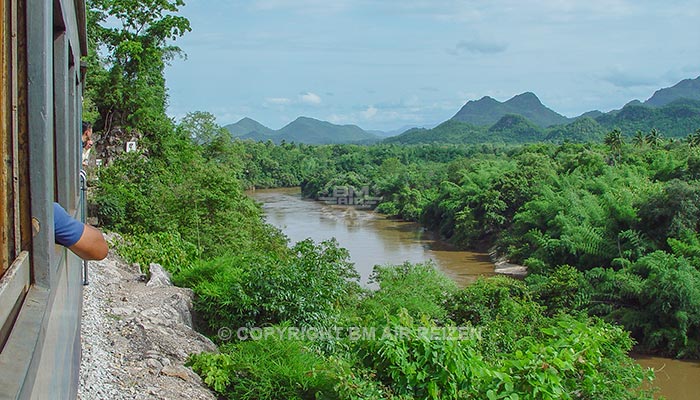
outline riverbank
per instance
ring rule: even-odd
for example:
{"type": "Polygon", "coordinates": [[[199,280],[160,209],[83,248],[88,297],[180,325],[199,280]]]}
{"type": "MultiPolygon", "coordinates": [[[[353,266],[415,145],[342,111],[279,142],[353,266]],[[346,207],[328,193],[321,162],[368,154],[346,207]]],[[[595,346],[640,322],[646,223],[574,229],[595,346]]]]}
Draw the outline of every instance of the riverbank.
{"type": "Polygon", "coordinates": [[[332,238],[336,238],[340,244],[350,252],[351,259],[361,277],[361,283],[367,286],[375,265],[400,264],[406,261],[417,263],[432,261],[443,272],[461,286],[465,286],[482,276],[494,276],[494,265],[488,253],[461,250],[442,240],[435,234],[423,228],[418,223],[385,218],[384,215],[368,210],[345,206],[330,205],[317,201],[303,198],[298,187],[293,188],[263,189],[247,192],[247,195],[261,203],[267,222],[282,230],[292,243],[300,241],[309,237],[318,242],[332,238]]]}
{"type": "MultiPolygon", "coordinates": [[[[269,222],[281,229],[294,241],[310,236],[316,238],[337,234],[340,246],[350,248],[351,257],[357,257],[356,252],[360,252],[359,260],[364,260],[367,255],[373,255],[375,260],[381,256],[370,242],[366,247],[364,242],[379,240],[389,248],[399,248],[411,254],[414,248],[420,249],[419,253],[434,255],[428,251],[439,249],[435,255],[439,262],[444,254],[448,256],[447,260],[455,260],[455,266],[442,269],[452,278],[459,275],[465,261],[476,261],[472,257],[479,257],[477,269],[461,273],[470,279],[461,279],[462,284],[467,284],[475,279],[474,271],[486,271],[492,273],[504,272],[522,276],[526,267],[508,263],[505,259],[499,259],[496,254],[460,252],[438,240],[432,235],[431,241],[424,241],[428,233],[417,224],[378,217],[371,219],[357,217],[357,212],[348,213],[341,207],[332,207],[319,202],[302,199],[297,187],[283,189],[260,189],[247,194],[263,204],[263,208],[269,222]],[[356,235],[347,235],[347,230],[354,231],[356,235]]],[[[688,400],[697,398],[694,382],[700,379],[700,367],[692,362],[634,355],[642,366],[657,370],[657,378],[655,382],[660,388],[660,394],[670,400],[688,400]]]]}

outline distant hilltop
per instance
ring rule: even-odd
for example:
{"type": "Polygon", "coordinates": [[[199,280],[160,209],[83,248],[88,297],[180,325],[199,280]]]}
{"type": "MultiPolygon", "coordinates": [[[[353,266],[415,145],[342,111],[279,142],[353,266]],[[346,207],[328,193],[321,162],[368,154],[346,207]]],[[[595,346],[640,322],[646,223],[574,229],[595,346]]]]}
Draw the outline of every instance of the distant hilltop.
{"type": "Polygon", "coordinates": [[[504,102],[485,96],[478,100],[470,100],[451,118],[431,129],[413,128],[392,132],[366,131],[356,125],[341,125],[306,117],[300,117],[279,130],[273,130],[248,117],[224,127],[235,137],[260,141],[271,140],[277,144],[283,141],[310,144],[330,144],[345,143],[368,144],[382,140],[387,143],[489,143],[493,142],[516,143],[543,141],[580,141],[600,140],[608,130],[618,128],[629,135],[638,130],[645,131],[655,128],[668,137],[684,137],[700,127],[700,77],[683,80],[671,87],[657,90],[647,101],[632,100],[620,109],[606,113],[596,110],[587,112],[575,118],[568,118],[545,106],[533,92],[521,93],[504,102]]]}
{"type": "Polygon", "coordinates": [[[495,124],[503,117],[508,114],[519,115],[526,118],[531,122],[541,127],[546,127],[570,122],[568,118],[544,106],[536,95],[530,92],[526,92],[515,96],[505,102],[500,102],[492,98],[487,96],[475,101],[468,101],[451,119],[456,121],[468,123],[479,126],[489,126],[495,124]]]}
{"type": "Polygon", "coordinates": [[[683,80],[671,87],[658,90],[648,100],[644,102],[644,104],[657,107],[663,106],[680,99],[700,100],[700,77],[693,79],[687,79],[683,80]]]}
{"type": "Polygon", "coordinates": [[[378,141],[381,137],[366,131],[355,125],[338,125],[307,117],[299,117],[279,130],[273,130],[249,118],[244,118],[237,122],[224,127],[235,137],[242,139],[249,139],[257,141],[264,141],[271,140],[275,143],[288,142],[315,144],[360,143],[366,144],[378,141]]]}

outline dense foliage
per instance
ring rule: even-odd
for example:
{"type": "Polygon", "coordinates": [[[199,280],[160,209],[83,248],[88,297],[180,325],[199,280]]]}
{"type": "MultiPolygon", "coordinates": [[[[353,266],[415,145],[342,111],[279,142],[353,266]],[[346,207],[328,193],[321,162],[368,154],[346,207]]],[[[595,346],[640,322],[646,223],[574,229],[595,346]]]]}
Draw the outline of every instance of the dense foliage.
{"type": "MultiPolygon", "coordinates": [[[[195,290],[195,307],[202,322],[200,327],[223,345],[218,354],[192,355],[191,366],[222,396],[239,399],[468,398],[651,398],[643,389],[647,375],[627,355],[633,343],[626,331],[578,312],[593,300],[591,291],[577,284],[594,279],[570,266],[557,274],[547,275],[551,259],[537,259],[542,271],[528,285],[505,278],[482,280],[462,291],[430,265],[379,266],[372,277],[380,289],[372,292],[359,289],[346,252],[333,243],[302,242],[288,248],[279,233],[262,222],[260,209],[241,193],[241,186],[297,184],[301,181],[309,195],[318,195],[338,184],[369,184],[371,191],[385,196],[384,204],[392,204],[400,216],[431,222],[429,216],[454,212],[453,222],[442,221],[443,234],[469,244],[487,241],[503,241],[514,215],[537,194],[546,193],[531,185],[521,192],[517,182],[568,182],[557,177],[557,163],[574,156],[576,147],[556,149],[545,146],[518,148],[435,146],[400,147],[385,145],[366,147],[345,145],[313,146],[232,141],[205,112],[186,117],[165,146],[178,149],[165,164],[155,157],[129,154],[102,172],[98,199],[105,224],[128,234],[121,254],[144,265],[158,260],[173,273],[174,282],[195,290]],[[297,333],[305,328],[333,334],[313,337],[297,333]],[[273,334],[250,337],[256,328],[273,334]],[[219,232],[228,226],[236,227],[234,232],[219,232]],[[559,150],[561,160],[551,157],[559,150]],[[203,223],[216,229],[201,229],[203,223]]],[[[591,148],[602,157],[596,168],[610,169],[605,148],[591,148]]],[[[690,219],[671,220],[667,229],[686,229],[690,219]]],[[[668,336],[657,343],[682,343],[684,336],[668,336]]],[[[690,255],[695,250],[680,239],[675,246],[690,255]]],[[[669,330],[677,329],[679,319],[666,322],[669,330]]],[[[510,237],[505,248],[521,249],[510,237]]],[[[692,323],[687,323],[686,338],[692,339],[692,323]]],[[[629,253],[630,261],[645,257],[629,253]]],[[[648,320],[639,327],[658,326],[648,320]]]]}
{"type": "MultiPolygon", "coordinates": [[[[94,199],[102,226],[123,233],[118,252],[143,266],[159,261],[172,273],[175,283],[193,288],[201,328],[222,346],[219,353],[193,355],[189,363],[220,396],[234,399],[446,399],[469,398],[508,399],[651,398],[644,381],[651,377],[627,356],[634,342],[619,322],[647,349],[692,356],[698,352],[699,291],[698,182],[700,175],[700,154],[687,144],[670,144],[651,132],[636,149],[611,135],[609,145],[536,145],[525,147],[433,145],[399,146],[388,144],[366,147],[346,145],[313,146],[232,140],[208,112],[191,113],[177,125],[165,116],[166,93],[162,70],[175,49],[169,42],[190,29],[186,20],[175,14],[183,2],[159,0],[91,0],[90,19],[92,85],[85,99],[98,119],[97,130],[116,125],[143,133],[146,140],[139,152],[125,154],[101,171],[94,199]],[[378,209],[390,215],[421,221],[463,246],[495,245],[501,253],[528,265],[534,274],[524,283],[504,278],[484,279],[462,290],[429,265],[379,266],[374,273],[377,291],[361,290],[346,251],[333,242],[317,244],[306,240],[291,246],[279,231],[264,223],[260,207],[244,195],[243,188],[301,185],[307,197],[324,196],[338,186],[351,185],[363,193],[383,198],[378,209]]],[[[510,118],[509,126],[527,126],[520,118],[510,118]]]]}
{"type": "Polygon", "coordinates": [[[381,288],[358,299],[358,307],[345,308],[345,322],[323,340],[307,335],[289,336],[290,325],[267,326],[271,333],[256,340],[236,341],[221,347],[221,354],[199,354],[191,357],[190,365],[220,394],[232,399],[447,399],[476,398],[500,399],[651,398],[651,394],[643,389],[643,383],[650,378],[627,354],[633,344],[625,330],[600,321],[562,314],[552,317],[537,315],[539,306],[529,298],[525,286],[508,279],[484,280],[462,291],[446,289],[444,277],[421,280],[431,273],[423,266],[406,264],[402,266],[380,268],[376,277],[381,288]],[[401,306],[394,312],[364,314],[364,310],[386,306],[389,310],[408,298],[413,298],[411,308],[416,314],[401,306]],[[444,319],[438,323],[419,310],[437,311],[440,316],[453,315],[456,320],[444,319]],[[418,291],[426,291],[437,296],[428,296],[421,305],[418,291]],[[459,312],[479,305],[483,304],[479,310],[467,313],[459,312]],[[530,315],[526,319],[510,320],[515,315],[530,315]],[[496,304],[482,301],[499,298],[496,304]]]}
{"type": "Polygon", "coordinates": [[[696,301],[700,237],[700,192],[698,188],[700,150],[693,131],[683,143],[667,141],[655,130],[643,135],[642,140],[627,143],[624,132],[614,130],[605,135],[604,144],[533,145],[522,147],[433,145],[406,146],[380,145],[366,147],[349,145],[313,146],[286,144],[278,147],[268,143],[233,142],[253,155],[249,162],[275,168],[248,168],[248,185],[279,186],[300,184],[305,195],[314,198],[329,196],[336,187],[352,187],[358,192],[382,199],[376,210],[389,215],[420,222],[463,247],[491,247],[512,261],[528,266],[532,275],[529,279],[537,301],[548,309],[548,313],[584,311],[624,325],[640,343],[641,350],[685,357],[700,355],[696,301]],[[683,281],[674,283],[679,289],[686,286],[684,300],[664,300],[665,312],[677,316],[660,318],[655,301],[679,275],[683,275],[683,281]],[[619,288],[629,286],[629,293],[621,294],[619,288]]]}
{"type": "Polygon", "coordinates": [[[519,109],[510,111],[495,122],[477,125],[473,122],[453,118],[431,129],[415,128],[396,136],[385,139],[383,143],[408,144],[443,143],[464,144],[498,143],[513,144],[520,144],[541,142],[558,143],[582,143],[599,141],[610,131],[617,128],[624,132],[627,138],[632,138],[637,131],[646,132],[654,130],[662,132],[667,138],[683,139],[700,125],[700,100],[680,99],[657,108],[639,103],[627,105],[621,109],[605,113],[592,113],[580,117],[570,122],[559,122],[555,125],[546,124],[538,126],[534,120],[522,116],[527,114],[528,109],[519,109]]]}

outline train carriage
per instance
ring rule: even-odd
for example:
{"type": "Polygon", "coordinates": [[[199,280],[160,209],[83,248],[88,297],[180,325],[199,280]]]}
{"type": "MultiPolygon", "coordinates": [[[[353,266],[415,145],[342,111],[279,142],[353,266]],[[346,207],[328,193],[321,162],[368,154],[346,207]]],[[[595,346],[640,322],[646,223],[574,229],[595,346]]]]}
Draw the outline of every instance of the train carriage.
{"type": "Polygon", "coordinates": [[[75,217],[84,220],[81,191],[79,182],[81,101],[85,71],[80,61],[87,53],[84,0],[0,0],[2,23],[0,27],[0,62],[2,66],[0,93],[0,153],[2,157],[0,170],[0,399],[36,398],[41,399],[76,398],[80,363],[80,325],[83,281],[81,260],[64,248],[54,244],[53,201],[58,202],[75,217]]]}

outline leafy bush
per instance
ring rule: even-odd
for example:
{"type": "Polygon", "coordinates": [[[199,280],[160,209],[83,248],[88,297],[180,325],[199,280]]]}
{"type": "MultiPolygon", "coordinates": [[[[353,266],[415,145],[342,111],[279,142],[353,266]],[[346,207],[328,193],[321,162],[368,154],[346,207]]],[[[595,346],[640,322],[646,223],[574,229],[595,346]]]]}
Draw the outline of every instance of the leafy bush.
{"type": "Polygon", "coordinates": [[[219,394],[229,399],[244,400],[281,400],[302,399],[307,400],[338,399],[334,388],[339,382],[338,376],[342,366],[335,361],[327,359],[306,347],[303,342],[295,340],[281,340],[274,335],[263,340],[241,342],[222,347],[219,354],[204,353],[191,356],[187,364],[196,372],[201,375],[205,383],[211,387],[219,394]]]}
{"type": "Polygon", "coordinates": [[[378,379],[393,389],[396,394],[421,399],[457,399],[482,394],[483,377],[488,373],[486,364],[481,358],[472,341],[459,340],[459,335],[436,339],[420,330],[406,310],[402,309],[397,317],[393,316],[381,335],[374,340],[362,341],[358,343],[358,353],[366,365],[376,371],[378,379]]]}
{"type": "Polygon", "coordinates": [[[182,270],[190,267],[199,257],[199,253],[195,245],[182,239],[178,232],[160,232],[156,233],[148,233],[129,235],[125,235],[122,241],[113,243],[119,255],[129,262],[139,264],[143,270],[147,270],[151,263],[157,263],[161,265],[172,274],[177,274],[182,270]]]}
{"type": "Polygon", "coordinates": [[[629,267],[618,271],[598,269],[590,271],[585,275],[592,283],[595,290],[592,297],[593,302],[596,306],[591,311],[624,325],[639,340],[640,348],[649,351],[656,350],[668,355],[679,357],[697,357],[700,353],[700,275],[700,271],[689,264],[688,260],[681,256],[675,256],[661,251],[657,251],[640,259],[629,267]]]}
{"type": "Polygon", "coordinates": [[[653,399],[652,392],[646,389],[645,383],[653,379],[653,371],[646,372],[627,355],[631,348],[633,342],[623,329],[599,321],[594,323],[584,320],[577,320],[569,316],[561,315],[549,322],[549,326],[540,328],[537,339],[526,337],[518,341],[516,350],[512,353],[505,355],[499,366],[500,377],[486,393],[488,398],[511,399],[515,398],[546,399],[653,399]]]}
{"type": "Polygon", "coordinates": [[[449,312],[449,316],[458,326],[468,324],[482,328],[482,339],[480,346],[484,354],[493,356],[500,353],[512,351],[516,342],[520,337],[533,335],[542,322],[543,318],[543,308],[532,300],[529,290],[522,282],[508,277],[498,276],[489,278],[482,278],[447,299],[446,306],[449,312]]]}
{"type": "Polygon", "coordinates": [[[175,278],[175,283],[192,287],[196,295],[195,309],[201,312],[212,333],[223,327],[232,329],[278,323],[287,321],[298,326],[316,326],[332,324],[340,307],[352,298],[359,287],[357,283],[358,276],[353,267],[347,260],[347,251],[337,247],[337,241],[328,241],[317,245],[309,239],[296,244],[287,256],[281,256],[270,253],[254,253],[224,256],[201,262],[181,271],[175,278]]]}
{"type": "Polygon", "coordinates": [[[564,265],[559,267],[548,275],[530,275],[525,279],[528,285],[533,294],[534,299],[547,309],[548,314],[551,315],[558,313],[570,313],[585,309],[587,308],[590,296],[591,288],[583,273],[568,265],[564,265]]]}
{"type": "Polygon", "coordinates": [[[388,316],[395,315],[403,308],[414,318],[420,318],[424,316],[437,321],[444,321],[447,315],[443,302],[445,297],[457,290],[456,284],[436,268],[432,262],[414,264],[406,261],[403,265],[394,265],[376,266],[369,282],[379,284],[379,289],[369,294],[360,304],[360,316],[366,321],[372,323],[382,323],[386,321],[388,316]]]}
{"type": "Polygon", "coordinates": [[[357,342],[357,350],[366,366],[375,370],[379,380],[392,389],[395,394],[420,399],[454,399],[475,398],[498,399],[567,399],[588,398],[611,399],[652,399],[651,391],[645,390],[645,385],[652,377],[651,371],[646,372],[627,355],[633,343],[626,331],[600,321],[579,320],[563,315],[545,321],[532,335],[516,339],[514,349],[485,357],[474,340],[489,340],[485,337],[472,336],[468,338],[456,336],[437,339],[424,333],[425,325],[417,326],[404,309],[397,317],[393,317],[382,335],[375,340],[357,342]]]}

